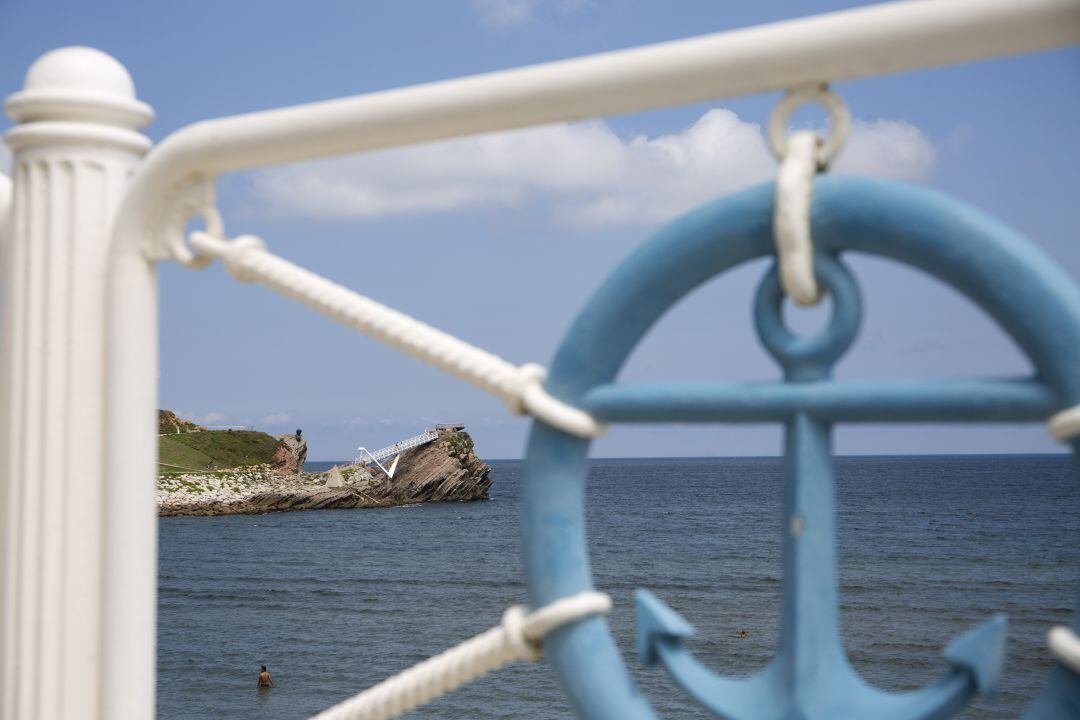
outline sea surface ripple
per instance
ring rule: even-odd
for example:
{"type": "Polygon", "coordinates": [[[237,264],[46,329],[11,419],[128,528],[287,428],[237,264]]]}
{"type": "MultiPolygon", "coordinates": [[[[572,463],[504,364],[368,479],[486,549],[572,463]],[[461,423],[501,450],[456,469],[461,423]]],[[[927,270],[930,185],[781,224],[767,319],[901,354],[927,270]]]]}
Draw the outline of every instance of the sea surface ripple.
{"type": "MultiPolygon", "coordinates": [[[[519,554],[521,463],[494,462],[491,502],[206,518],[162,518],[160,525],[158,717],[171,720],[303,718],[496,624],[507,605],[525,602],[519,554]],[[260,664],[268,665],[278,686],[268,692],[255,688],[260,664]]],[[[916,689],[948,669],[940,652],[956,634],[1000,611],[1009,614],[1010,638],[1004,691],[994,700],[979,700],[961,718],[1017,717],[1051,666],[1044,642],[1049,626],[1069,621],[1080,580],[1080,509],[1068,456],[907,456],[838,459],[838,522],[843,639],[855,669],[879,688],[916,689]]],[[[589,538],[597,587],[613,596],[612,630],[635,679],[663,718],[709,718],[656,668],[638,668],[633,652],[633,590],[647,586],[696,626],[699,634],[690,644],[697,657],[720,673],[747,675],[765,666],[777,641],[780,589],[780,462],[775,459],[593,460],[587,485],[589,538]]],[[[513,665],[409,715],[418,718],[474,719],[493,718],[563,719],[573,717],[551,669],[543,663],[513,665]]]]}

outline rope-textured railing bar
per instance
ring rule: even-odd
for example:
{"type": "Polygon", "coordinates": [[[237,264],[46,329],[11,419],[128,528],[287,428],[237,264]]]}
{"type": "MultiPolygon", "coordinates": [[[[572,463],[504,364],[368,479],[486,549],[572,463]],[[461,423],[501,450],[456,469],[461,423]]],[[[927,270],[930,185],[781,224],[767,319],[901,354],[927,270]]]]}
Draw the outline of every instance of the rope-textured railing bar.
{"type": "Polygon", "coordinates": [[[820,301],[822,294],[815,278],[813,266],[813,245],[810,230],[810,216],[813,182],[817,174],[826,170],[844,143],[850,128],[850,112],[839,97],[824,85],[816,85],[791,91],[778,104],[771,115],[767,131],[770,147],[781,163],[777,179],[773,221],[781,283],[786,293],[800,305],[811,306],[820,301]],[[830,135],[822,139],[813,131],[803,130],[786,137],[788,119],[795,109],[806,103],[819,103],[829,111],[830,135]]]}
{"type": "Polygon", "coordinates": [[[492,354],[287,261],[267,251],[261,240],[253,236],[241,236],[231,241],[223,240],[202,232],[194,232],[189,237],[192,248],[205,256],[222,260],[233,277],[242,282],[257,282],[390,346],[402,351],[500,398],[514,414],[529,414],[556,428],[581,437],[595,437],[603,434],[605,427],[582,410],[572,407],[548,395],[542,386],[547,372],[535,363],[516,366],[492,354]]]}
{"type": "Polygon", "coordinates": [[[1056,440],[1063,441],[1070,440],[1080,435],[1080,406],[1076,406],[1054,414],[1048,421],[1048,428],[1050,433],[1056,440]]]}
{"type": "Polygon", "coordinates": [[[1065,626],[1055,626],[1048,631],[1047,640],[1048,647],[1056,659],[1076,673],[1080,674],[1080,638],[1069,628],[1065,626]]]}
{"type": "Polygon", "coordinates": [[[562,626],[600,614],[605,614],[611,609],[611,600],[605,593],[584,592],[551,603],[528,614],[525,606],[512,606],[504,613],[501,624],[447,651],[422,662],[315,716],[311,720],[388,720],[435,699],[512,662],[523,660],[536,661],[541,655],[541,641],[550,632],[562,626]]]}
{"type": "Polygon", "coordinates": [[[814,306],[822,296],[813,272],[813,246],[809,230],[809,221],[813,181],[818,171],[817,154],[817,135],[811,131],[800,131],[793,134],[787,144],[787,154],[783,158],[777,178],[774,217],[775,234],[781,281],[785,291],[797,304],[804,306],[814,306]]]}

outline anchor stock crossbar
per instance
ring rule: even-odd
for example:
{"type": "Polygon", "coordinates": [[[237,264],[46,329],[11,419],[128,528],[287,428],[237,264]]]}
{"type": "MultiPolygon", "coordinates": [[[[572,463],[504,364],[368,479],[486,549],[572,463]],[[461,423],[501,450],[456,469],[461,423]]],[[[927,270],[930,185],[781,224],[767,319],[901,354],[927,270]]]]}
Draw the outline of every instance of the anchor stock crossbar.
{"type": "MultiPolygon", "coordinates": [[[[432,84],[195,123],[154,146],[136,131],[152,119],[152,109],[136,99],[127,70],[103,53],[76,47],[47,54],[29,71],[26,89],[10,97],[6,108],[17,124],[5,138],[13,151],[13,184],[0,175],[0,220],[4,297],[2,477],[5,512],[0,603],[0,719],[66,717],[78,706],[97,719],[150,720],[154,715],[157,530],[154,497],[157,377],[157,261],[169,260],[199,267],[224,243],[223,222],[214,207],[214,178],[225,172],[559,121],[568,121],[891,73],[1080,44],[1080,0],[912,0],[432,84]],[[207,233],[186,239],[184,225],[197,215],[206,219],[207,233]],[[53,246],[75,248],[71,257],[45,254],[53,246]],[[102,658],[88,667],[78,659],[102,658]]],[[[1067,439],[1077,427],[1075,412],[1061,406],[1053,379],[878,385],[879,404],[873,409],[856,399],[866,387],[834,380],[795,388],[717,384],[693,388],[659,387],[630,390],[602,382],[580,398],[545,393],[541,369],[493,359],[471,381],[540,418],[562,417],[584,438],[602,431],[600,420],[641,422],[645,394],[685,420],[777,421],[811,408],[821,422],[877,420],[1045,418],[1056,410],[1055,432],[1067,439]]],[[[268,272],[257,280],[314,308],[378,335],[385,314],[369,301],[266,254],[246,258],[268,272]]],[[[438,331],[405,322],[421,357],[438,331]]],[[[557,599],[530,591],[536,607],[557,599]]],[[[485,351],[461,350],[477,360],[485,351]]]]}

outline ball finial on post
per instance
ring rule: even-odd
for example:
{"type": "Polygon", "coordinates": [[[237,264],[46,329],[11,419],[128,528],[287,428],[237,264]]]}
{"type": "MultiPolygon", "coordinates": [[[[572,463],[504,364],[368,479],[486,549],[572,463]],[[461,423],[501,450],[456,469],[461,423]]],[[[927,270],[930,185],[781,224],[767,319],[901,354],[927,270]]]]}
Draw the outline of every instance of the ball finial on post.
{"type": "MultiPolygon", "coordinates": [[[[132,150],[144,152],[149,148],[149,140],[134,131],[148,124],[154,117],[151,107],[136,98],[134,84],[128,71],[112,56],[93,48],[74,46],[50,51],[38,59],[27,72],[24,89],[10,96],[5,104],[6,114],[20,125],[9,132],[7,142],[16,152],[26,145],[56,137],[57,133],[42,132],[50,129],[37,123],[74,123],[115,128],[110,134],[113,143],[127,144],[132,150]]],[[[76,127],[54,129],[77,133],[76,127]]]]}

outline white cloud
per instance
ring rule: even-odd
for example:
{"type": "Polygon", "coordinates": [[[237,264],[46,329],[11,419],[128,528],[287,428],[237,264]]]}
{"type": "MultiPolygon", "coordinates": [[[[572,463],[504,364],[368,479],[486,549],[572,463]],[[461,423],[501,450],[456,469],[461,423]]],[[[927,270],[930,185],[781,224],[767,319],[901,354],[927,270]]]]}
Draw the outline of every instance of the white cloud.
{"type": "Polygon", "coordinates": [[[474,13],[478,15],[485,24],[495,27],[504,28],[524,25],[534,18],[541,7],[546,6],[555,13],[564,15],[574,12],[586,4],[586,0],[470,0],[470,5],[474,13]]]}
{"type": "Polygon", "coordinates": [[[269,414],[260,419],[260,423],[266,425],[279,425],[289,423],[292,419],[288,413],[284,412],[278,412],[269,414]]]}
{"type": "Polygon", "coordinates": [[[212,412],[214,411],[206,413],[205,415],[195,417],[193,421],[200,425],[205,425],[219,423],[227,418],[227,416],[219,412],[212,412]]]}
{"type": "MultiPolygon", "coordinates": [[[[622,140],[602,121],[545,126],[274,169],[255,175],[252,188],[258,204],[282,214],[321,218],[358,218],[512,208],[542,201],[558,223],[576,226],[590,226],[661,222],[715,196],[775,177],[777,164],[767,149],[760,127],[725,109],[712,109],[683,131],[651,138],[641,135],[622,140]]],[[[937,149],[918,128],[898,120],[856,121],[835,166],[835,171],[913,180],[925,178],[936,163],[937,149]]]]}
{"type": "Polygon", "coordinates": [[[503,27],[519,25],[528,21],[539,4],[540,0],[471,0],[470,4],[474,12],[478,14],[485,23],[498,27],[503,27]]]}
{"type": "Polygon", "coordinates": [[[920,130],[914,126],[900,121],[879,120],[871,122],[856,121],[841,153],[838,157],[835,166],[836,171],[849,174],[868,175],[904,180],[916,180],[924,178],[929,174],[936,162],[937,150],[920,130]]]}

